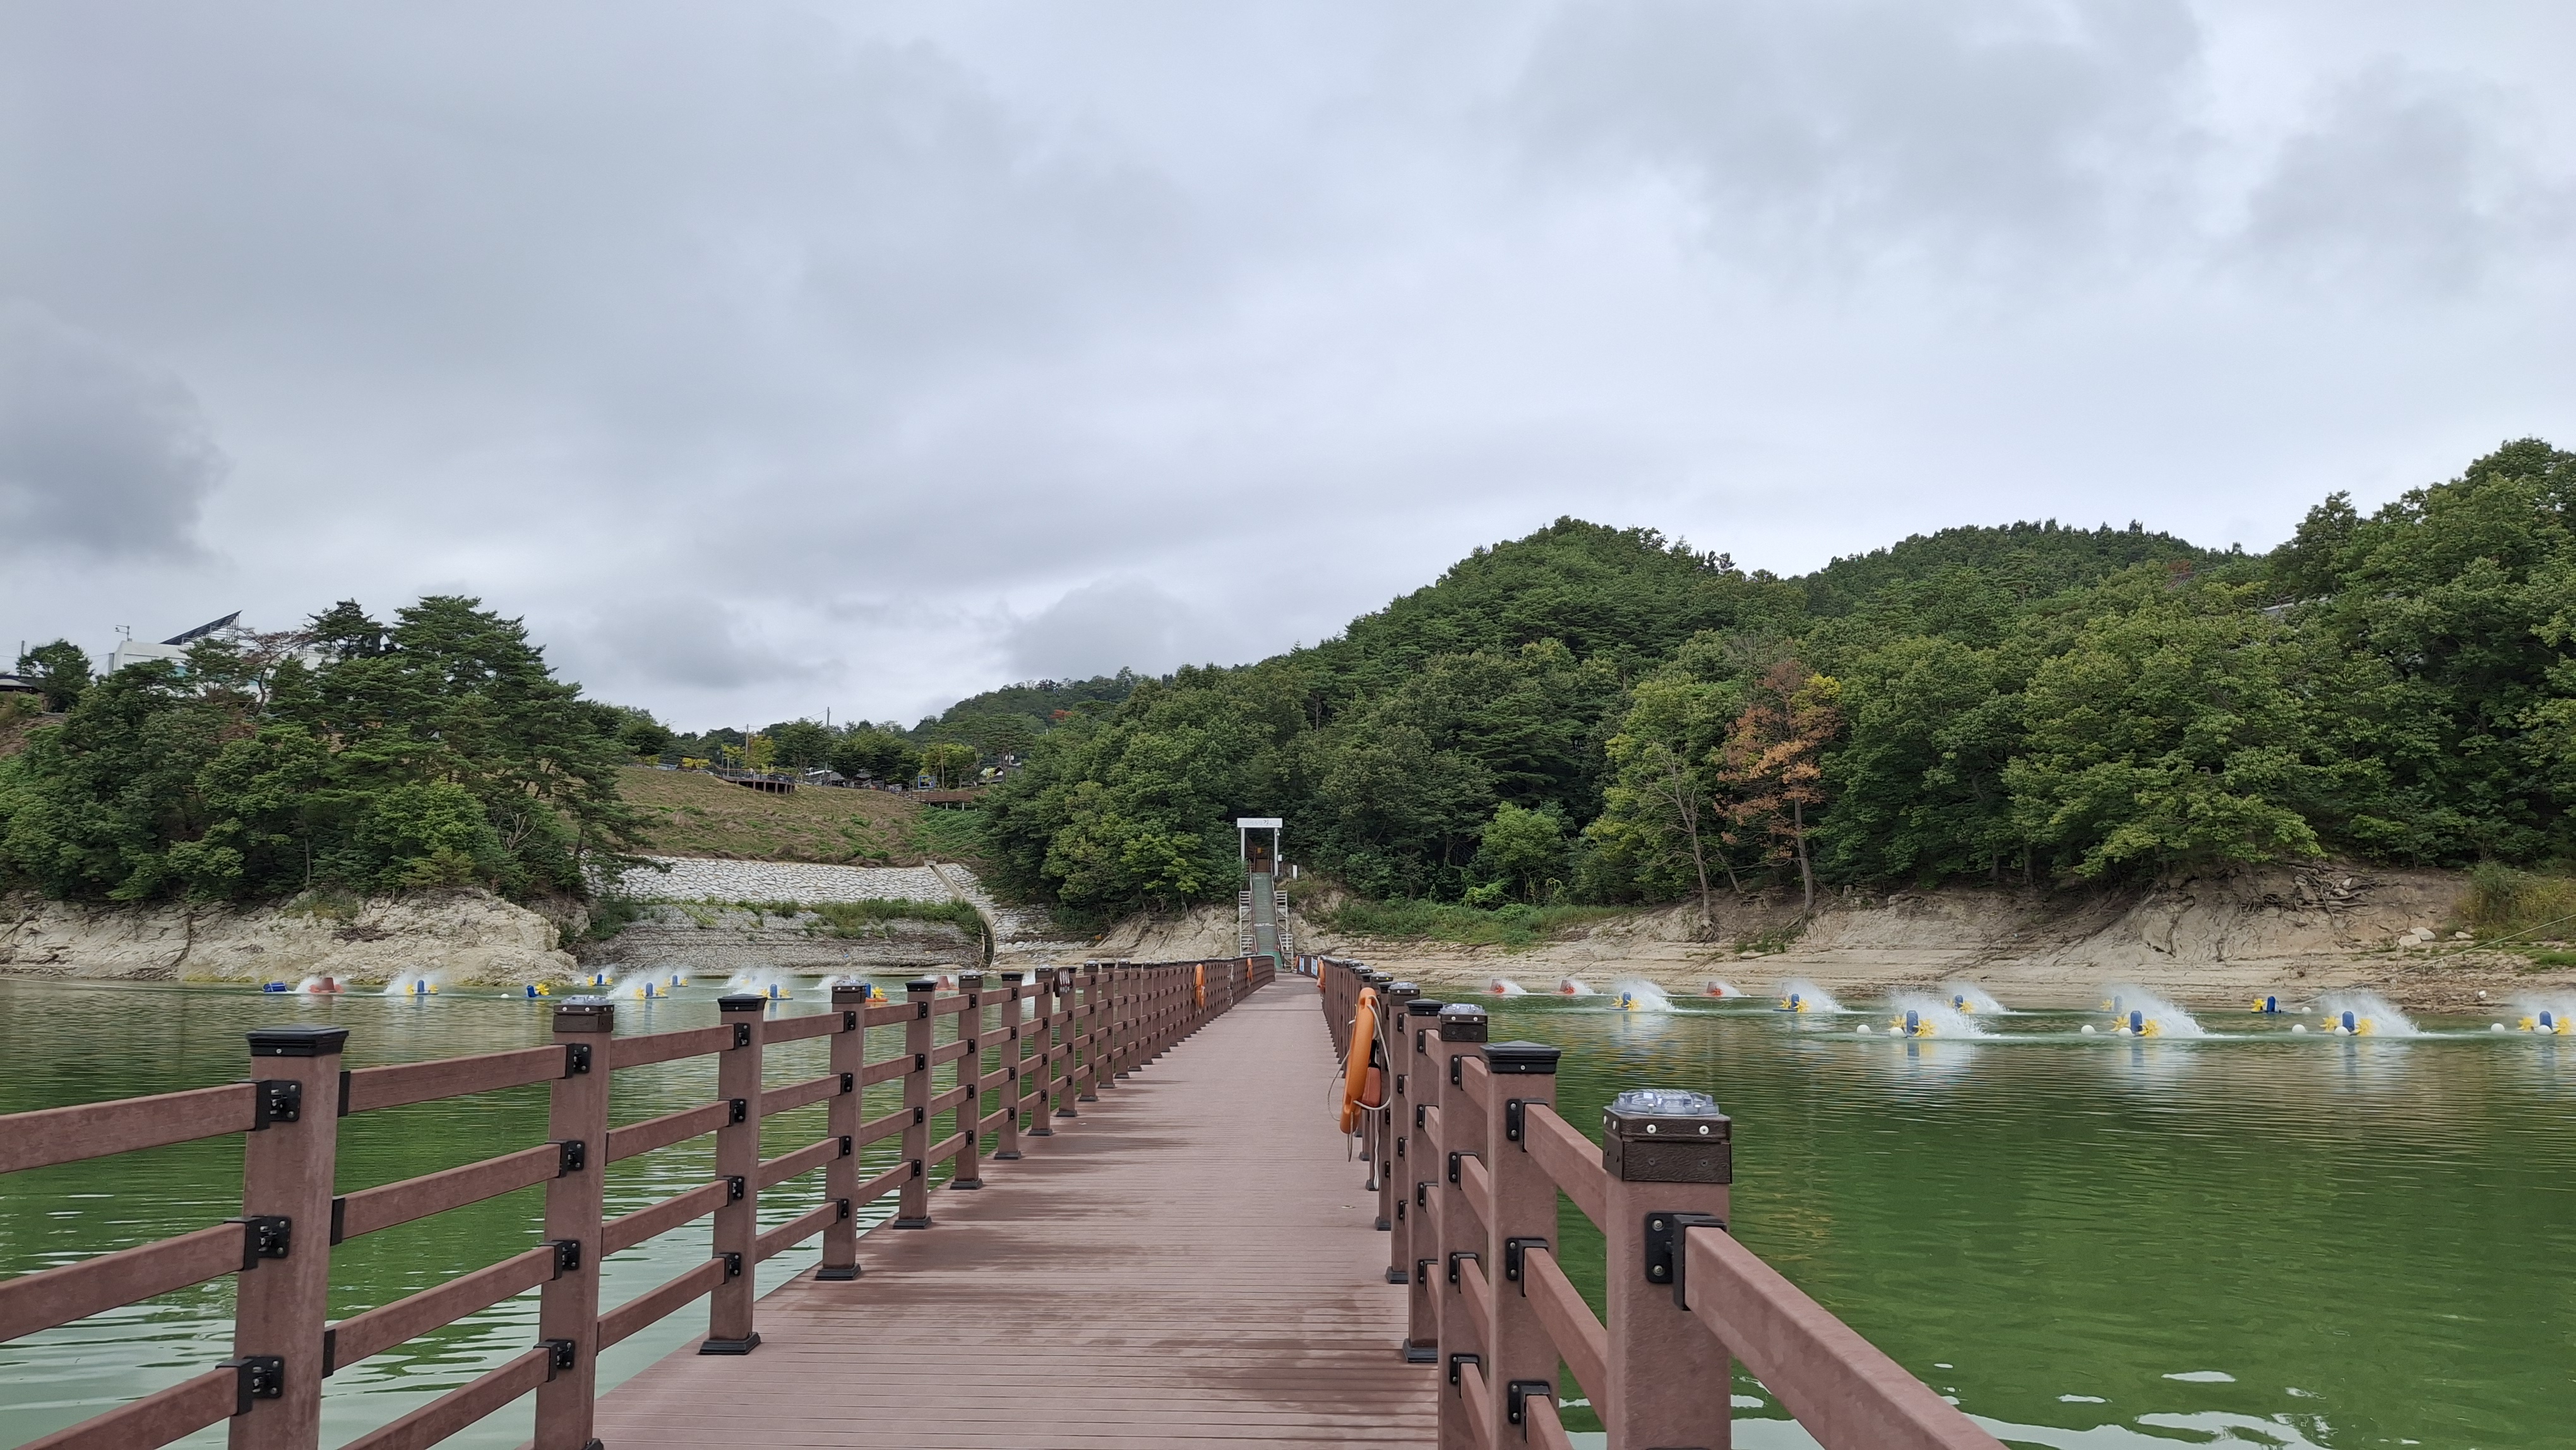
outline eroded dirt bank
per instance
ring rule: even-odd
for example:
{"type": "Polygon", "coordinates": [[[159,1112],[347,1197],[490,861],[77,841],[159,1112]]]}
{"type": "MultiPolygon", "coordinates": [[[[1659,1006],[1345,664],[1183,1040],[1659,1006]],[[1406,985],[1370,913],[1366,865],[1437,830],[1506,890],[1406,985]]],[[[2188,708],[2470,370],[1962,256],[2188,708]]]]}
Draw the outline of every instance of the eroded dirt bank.
{"type": "MultiPolygon", "coordinates": [[[[1347,936],[1304,918],[1294,922],[1298,950],[1356,958],[1431,986],[1481,989],[1499,975],[1541,992],[1570,975],[1599,988],[1618,978],[1643,978],[1676,992],[1698,993],[1713,978],[1756,993],[1792,977],[1856,995],[1962,978],[1987,984],[2008,1002],[2034,1006],[2089,1004],[2107,982],[2133,983],[2194,1006],[2237,1005],[2263,990],[2305,995],[2341,987],[2371,987],[2409,1009],[2468,1009],[2536,988],[2576,985],[2576,971],[2530,972],[2526,959],[2447,937],[2464,882],[2455,872],[2318,866],[2249,870],[2111,892],[1963,888],[1836,895],[1800,928],[1796,899],[1720,897],[1714,920],[1703,925],[1695,904],[1627,913],[1561,940],[1517,950],[1347,936]],[[1783,949],[1749,951],[1738,944],[1765,940],[1783,949]]],[[[1234,913],[1219,908],[1123,923],[1090,951],[1144,961],[1232,953],[1234,913]]]]}
{"type": "Polygon", "coordinates": [[[429,974],[442,983],[502,985],[574,979],[576,960],[559,946],[567,925],[578,931],[583,919],[577,908],[563,922],[478,890],[455,890],[318,906],[87,906],[20,894],[0,899],[0,971],[18,975],[133,980],[296,981],[321,974],[358,986],[381,985],[397,976],[429,974]]]}

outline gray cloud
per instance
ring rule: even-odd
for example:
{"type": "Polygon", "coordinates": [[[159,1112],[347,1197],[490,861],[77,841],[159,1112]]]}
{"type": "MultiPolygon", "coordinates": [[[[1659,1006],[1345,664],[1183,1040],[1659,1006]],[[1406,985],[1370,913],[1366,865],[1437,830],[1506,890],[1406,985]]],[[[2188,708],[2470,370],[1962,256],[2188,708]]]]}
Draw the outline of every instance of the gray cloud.
{"type": "Polygon", "coordinates": [[[1464,554],[1567,513],[1657,528],[1783,571],[1951,522],[2098,516],[2264,545],[2330,488],[2381,498],[2527,431],[2576,438],[2576,285],[2555,235],[2576,103],[2541,58],[2576,43],[2564,6],[2477,0],[2436,13],[2391,3],[1782,0],[1128,8],[745,3],[349,10],[301,1],[37,0],[0,9],[0,291],[115,343],[70,346],[128,382],[64,407],[56,365],[0,403],[48,437],[127,438],[123,510],[9,501],[25,551],[0,576],[7,637],[168,632],[237,606],[274,624],[353,595],[382,610],[429,588],[472,592],[529,624],[590,688],[686,722],[820,713],[906,720],[1006,678],[1249,658],[1327,633],[1464,554]]]}
{"type": "Polygon", "coordinates": [[[223,475],[225,463],[196,400],[181,381],[65,326],[28,303],[0,305],[0,550],[31,552],[66,548],[104,556],[171,556],[189,553],[202,504],[223,475]]]}
{"type": "Polygon", "coordinates": [[[2244,238],[2259,257],[2278,263],[2452,291],[2478,283],[2494,267],[2516,262],[2538,247],[2563,251],[2571,194],[2567,177],[2550,177],[2516,143],[2491,97],[2385,62],[2335,87],[2279,151],[2274,167],[2249,196],[2244,238]]]}
{"type": "Polygon", "coordinates": [[[1986,256],[2019,263],[2044,246],[2102,242],[2116,226],[2155,226],[2142,201],[2173,182],[2194,141],[2187,109],[2203,46],[2198,21],[2180,0],[2124,0],[2082,6],[2027,0],[1924,6],[1896,0],[1762,0],[1718,6],[1666,0],[1621,0],[1562,11],[1535,50],[1517,105],[1536,142],[1577,166],[1640,166],[1670,172],[1702,198],[1704,229],[1722,244],[1857,264],[1928,253],[1950,262],[1986,256]]]}
{"type": "Polygon", "coordinates": [[[1028,618],[1015,621],[1005,636],[1005,657],[1016,678],[1087,678],[1129,667],[1148,674],[1166,673],[1184,663],[1206,663],[1218,657],[1228,632],[1207,612],[1142,579],[1110,578],[1079,586],[1028,618]]]}

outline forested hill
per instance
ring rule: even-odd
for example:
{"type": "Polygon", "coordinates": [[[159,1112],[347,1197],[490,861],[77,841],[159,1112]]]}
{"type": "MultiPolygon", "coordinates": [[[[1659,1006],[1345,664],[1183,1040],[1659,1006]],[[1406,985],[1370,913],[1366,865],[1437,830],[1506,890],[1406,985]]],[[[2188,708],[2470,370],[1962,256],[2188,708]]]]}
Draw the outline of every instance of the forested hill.
{"type": "Polygon", "coordinates": [[[2525,439],[2364,518],[2340,494],[2316,506],[2291,542],[2265,556],[2212,552],[2138,526],[2084,530],[2041,524],[1946,530],[1784,580],[1645,531],[1567,521],[1476,554],[1328,642],[1250,665],[1143,682],[1112,711],[1066,717],[987,807],[992,851],[1008,886],[1083,915],[1218,897],[1233,890],[1232,816],[1275,813],[1291,820],[1291,855],[1373,896],[1642,902],[1781,882],[1809,891],[1838,881],[2101,878],[2178,866],[2344,854],[2408,862],[2551,859],[2568,853],[2576,773],[2576,554],[2568,529],[2576,458],[2525,439]]]}

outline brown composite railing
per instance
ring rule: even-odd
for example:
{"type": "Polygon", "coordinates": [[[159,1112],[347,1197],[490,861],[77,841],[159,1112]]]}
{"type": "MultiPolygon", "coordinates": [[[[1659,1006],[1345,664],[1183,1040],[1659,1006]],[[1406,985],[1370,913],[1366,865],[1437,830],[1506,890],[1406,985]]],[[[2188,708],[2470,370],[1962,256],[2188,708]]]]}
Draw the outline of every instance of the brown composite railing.
{"type": "Polygon", "coordinates": [[[1178,963],[1094,963],[1038,973],[962,974],[953,993],[917,979],[899,1002],[840,985],[827,1013],[771,1019],[762,996],[721,998],[716,1026],[616,1038],[612,1004],[573,998],[556,1004],[549,1046],[344,1072],[345,1028],[293,1026],[250,1033],[251,1082],[0,1117],[0,1173],[221,1136],[243,1137],[243,1218],[0,1282],[0,1342],[226,1275],[237,1275],[234,1356],[189,1379],[32,1443],[47,1450],[150,1450],[229,1418],[234,1450],[310,1450],[318,1445],[323,1378],[527,1291],[539,1290],[539,1343],[349,1446],[406,1450],[436,1443],[534,1390],[534,1450],[584,1450],[592,1441],[597,1354],[700,1298],[711,1299],[707,1354],[755,1350],[754,1265],[820,1234],[822,1280],[858,1277],[858,1209],[895,1195],[894,1228],[929,1228],[931,1169],[952,1162],[951,1189],[980,1188],[983,1158],[1018,1159],[1020,1137],[1035,1136],[1272,978],[1269,957],[1178,963]],[[354,1237],[543,1183],[543,1245],[336,1323],[326,1321],[331,1247],[354,1237]],[[338,1120],[351,1114],[544,1082],[551,1086],[547,1139],[489,1159],[334,1197],[338,1120]],[[716,1175],[706,1184],[612,1219],[603,1212],[607,1164],[714,1134],[716,1175]],[[657,1288],[603,1312],[597,1275],[603,1258],[713,1214],[711,1257],[657,1288]],[[714,1056],[718,1083],[712,1102],[611,1128],[610,1085],[617,1070],[714,1056]],[[763,1047],[827,1037],[829,1071],[775,1087],[763,1081],[763,1047]],[[765,1161],[760,1155],[763,1119],[819,1103],[828,1105],[820,1139],[765,1161]],[[757,1220],[761,1192],[822,1171],[822,1205],[765,1232],[757,1220]],[[862,1115],[865,1087],[901,1080],[903,1106],[871,1120],[862,1115]],[[859,1148],[899,1138],[894,1165],[861,1179],[859,1148]],[[867,1061],[868,1030],[897,1028],[899,1051],[867,1061]],[[933,1070],[955,1062],[954,1085],[934,1093],[933,1070]]]}
{"type": "Polygon", "coordinates": [[[1438,1365],[1441,1447],[1568,1446],[1556,1405],[1575,1394],[1559,1381],[1560,1363],[1608,1430],[1610,1448],[1728,1445],[1732,1359],[1743,1364],[1826,1450],[2000,1450],[1999,1442],[1745,1248],[1728,1230],[1733,1125],[1723,1115],[1666,1104],[1608,1111],[1598,1146],[1554,1111],[1558,1049],[1534,1042],[1488,1042],[1488,1014],[1474,1003],[1443,1005],[1356,962],[1314,957],[1326,1025],[1345,1058],[1363,990],[1376,993],[1386,1104],[1364,1120],[1364,1148],[1380,1191],[1380,1225],[1392,1233],[1388,1280],[1411,1285],[1406,1357],[1438,1365]],[[1596,1316],[1566,1275],[1558,1254],[1560,1193],[1602,1232],[1607,1315],[1596,1316]]]}

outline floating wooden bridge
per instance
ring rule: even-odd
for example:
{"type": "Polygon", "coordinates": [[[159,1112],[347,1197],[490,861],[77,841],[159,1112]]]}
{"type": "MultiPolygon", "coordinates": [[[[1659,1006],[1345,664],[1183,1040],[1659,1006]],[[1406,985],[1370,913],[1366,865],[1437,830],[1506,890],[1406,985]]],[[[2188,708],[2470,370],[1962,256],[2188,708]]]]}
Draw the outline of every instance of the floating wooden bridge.
{"type": "Polygon", "coordinates": [[[1569,1446],[1557,1404],[1583,1397],[1619,1447],[1728,1446],[1732,1356],[1833,1450],[1998,1450],[1995,1441],[1728,1236],[1731,1123],[1688,1098],[1622,1097],[1597,1143],[1553,1111],[1555,1048],[1488,1040],[1481,1007],[1438,1004],[1353,962],[1249,958],[1085,967],[915,982],[901,1001],[836,987],[830,1011],[782,1017],[760,996],[722,998],[712,1026],[618,1037],[609,1003],[570,999],[554,1006],[554,1043],[517,1051],[344,1072],[345,1029],[297,1026],[250,1034],[250,1080],[229,1086],[0,1117],[0,1173],[229,1134],[245,1144],[242,1218],[0,1283],[0,1341],[230,1274],[238,1278],[235,1353],[189,1380],[32,1443],[50,1450],[146,1450],[223,1422],[236,1450],[315,1450],[326,1376],[532,1289],[540,1296],[538,1342],[459,1388],[348,1445],[414,1450],[532,1399],[534,1450],[760,1447],[1569,1446]],[[332,1247],[351,1238],[542,1183],[544,1244],[335,1324],[324,1306],[332,1247]],[[334,1197],[337,1123],[348,1114],[539,1083],[551,1085],[548,1138],[486,1160],[334,1197]],[[606,1165],[713,1134],[716,1172],[706,1184],[613,1219],[603,1212],[606,1165]],[[712,1056],[717,1092],[703,1105],[612,1128],[609,1099],[618,1070],[712,1056]],[[660,1287],[603,1308],[597,1270],[604,1255],[683,1231],[710,1234],[710,1257],[660,1287]],[[705,1300],[703,1341],[600,1395],[598,1352],[705,1300]],[[1605,1312],[1596,1316],[1558,1263],[1560,1196],[1599,1227],[1607,1246],[1605,1312]],[[814,1142],[763,1160],[762,1120],[821,1104],[827,1124],[814,1142]],[[820,1267],[756,1298],[752,1266],[819,1237],[820,1267]],[[822,1075],[771,1083],[764,1048],[826,1039],[822,1075]],[[763,1231],[761,1195],[820,1174],[820,1206],[763,1231]],[[1357,1048],[1352,1143],[1323,1097],[1357,1048]],[[867,1119],[867,1087],[900,1081],[901,1106],[867,1119]]]}

